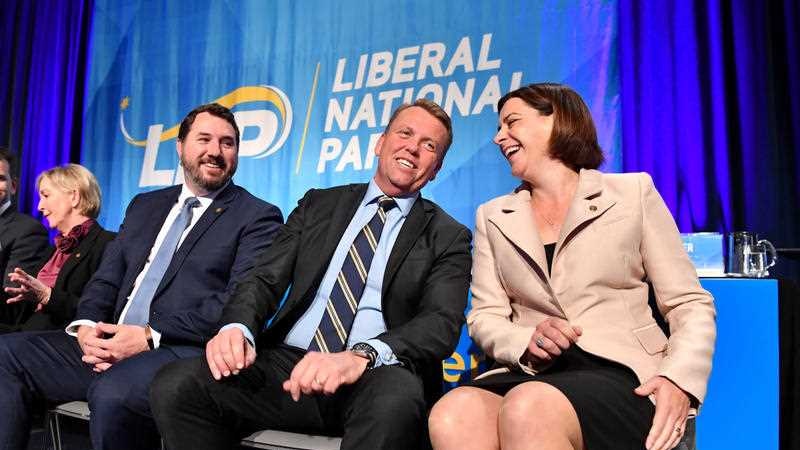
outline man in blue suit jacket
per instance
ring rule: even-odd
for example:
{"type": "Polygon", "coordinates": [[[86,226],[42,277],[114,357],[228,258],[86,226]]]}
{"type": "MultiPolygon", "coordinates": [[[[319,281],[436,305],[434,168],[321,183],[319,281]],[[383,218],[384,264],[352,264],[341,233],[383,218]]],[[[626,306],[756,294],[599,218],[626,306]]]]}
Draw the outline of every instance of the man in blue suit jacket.
{"type": "Polygon", "coordinates": [[[101,266],[84,290],[76,319],[68,326],[67,332],[21,333],[0,337],[0,405],[8,413],[0,425],[0,449],[25,449],[28,437],[31,404],[39,398],[54,402],[87,399],[92,413],[90,428],[94,449],[143,449],[157,446],[158,438],[147,401],[150,380],[162,365],[180,358],[201,355],[204,342],[216,332],[215,327],[228,295],[256,262],[256,257],[267,247],[283,220],[278,208],[260,200],[230,181],[237,167],[239,132],[230,110],[213,103],[196,108],[182,121],[176,146],[185,175],[185,184],[136,196],[129,205],[117,239],[107,246],[101,266]],[[160,253],[161,247],[170,249],[168,253],[160,253]]]}

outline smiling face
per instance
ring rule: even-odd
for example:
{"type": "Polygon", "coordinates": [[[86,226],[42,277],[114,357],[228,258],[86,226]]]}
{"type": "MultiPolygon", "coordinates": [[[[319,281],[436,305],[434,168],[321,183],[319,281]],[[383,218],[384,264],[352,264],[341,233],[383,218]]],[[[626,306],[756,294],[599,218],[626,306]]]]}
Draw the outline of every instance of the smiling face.
{"type": "Polygon", "coordinates": [[[512,174],[516,177],[525,180],[530,180],[542,161],[546,159],[551,159],[549,152],[549,143],[553,128],[554,114],[543,115],[520,98],[511,98],[503,106],[499,115],[499,127],[494,139],[504,157],[510,162],[512,174]]]}
{"type": "Polygon", "coordinates": [[[54,184],[46,178],[42,178],[39,184],[39,199],[38,209],[47,220],[50,227],[58,230],[65,236],[78,221],[76,219],[79,215],[76,209],[79,202],[79,196],[76,190],[65,191],[54,184]]]}
{"type": "Polygon", "coordinates": [[[238,151],[235,141],[235,132],[232,126],[225,120],[206,112],[202,112],[196,116],[185,139],[177,142],[177,149],[184,172],[186,185],[195,195],[205,195],[222,187],[231,179],[236,170],[238,161],[238,151]]]}
{"type": "Polygon", "coordinates": [[[11,176],[9,163],[5,159],[0,159],[0,207],[7,201],[10,201],[15,193],[16,188],[15,183],[11,176]]]}
{"type": "Polygon", "coordinates": [[[379,159],[378,166],[374,179],[379,188],[386,194],[392,196],[402,196],[417,192],[434,178],[440,167],[447,139],[447,129],[438,119],[421,107],[413,106],[401,111],[379,139],[374,150],[379,159]]]}

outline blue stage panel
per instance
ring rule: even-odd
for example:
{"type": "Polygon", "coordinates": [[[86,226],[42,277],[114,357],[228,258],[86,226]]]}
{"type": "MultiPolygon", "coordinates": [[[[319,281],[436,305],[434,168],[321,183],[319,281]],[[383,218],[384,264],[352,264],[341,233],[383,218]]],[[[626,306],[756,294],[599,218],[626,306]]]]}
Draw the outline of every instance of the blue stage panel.
{"type": "Polygon", "coordinates": [[[776,280],[730,279],[702,279],[702,286],[714,295],[717,312],[717,339],[712,371],[706,399],[697,420],[697,448],[701,450],[726,450],[747,449],[778,450],[779,376],[778,286],[776,280]]]}

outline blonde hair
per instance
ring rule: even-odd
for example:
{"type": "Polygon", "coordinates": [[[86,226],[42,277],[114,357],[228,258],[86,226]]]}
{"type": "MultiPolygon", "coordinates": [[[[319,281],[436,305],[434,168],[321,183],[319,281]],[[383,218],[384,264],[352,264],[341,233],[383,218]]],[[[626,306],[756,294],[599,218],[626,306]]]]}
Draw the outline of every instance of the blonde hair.
{"type": "Polygon", "coordinates": [[[77,164],[68,164],[49,169],[39,174],[36,181],[37,190],[40,189],[41,181],[46,180],[65,192],[73,191],[77,191],[80,197],[77,207],[78,211],[83,215],[92,218],[97,218],[100,211],[101,203],[101,194],[99,186],[95,177],[89,170],[82,166],[77,164]]]}

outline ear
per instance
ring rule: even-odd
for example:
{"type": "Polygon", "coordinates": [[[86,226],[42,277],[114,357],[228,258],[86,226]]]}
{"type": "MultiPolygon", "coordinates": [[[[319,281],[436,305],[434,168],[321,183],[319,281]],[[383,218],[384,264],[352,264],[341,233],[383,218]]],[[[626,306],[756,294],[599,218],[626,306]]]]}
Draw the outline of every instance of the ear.
{"type": "Polygon", "coordinates": [[[382,146],[385,139],[385,133],[386,132],[382,133],[375,145],[373,152],[374,152],[376,156],[380,157],[381,152],[382,150],[382,146]]]}
{"type": "Polygon", "coordinates": [[[436,166],[430,178],[429,177],[429,181],[431,181],[435,179],[438,172],[441,168],[443,164],[443,158],[440,158],[438,161],[436,166]]]}
{"type": "Polygon", "coordinates": [[[182,141],[177,139],[176,140],[176,150],[179,157],[179,162],[181,158],[182,157],[183,145],[182,141]]]}
{"type": "Polygon", "coordinates": [[[72,190],[70,193],[70,199],[71,205],[73,208],[77,208],[80,203],[81,198],[80,193],[76,190],[72,190]]]}
{"type": "Polygon", "coordinates": [[[10,192],[11,196],[12,196],[16,195],[17,189],[18,180],[15,178],[11,178],[10,185],[10,192]]]}

